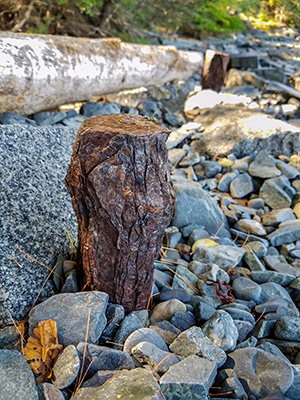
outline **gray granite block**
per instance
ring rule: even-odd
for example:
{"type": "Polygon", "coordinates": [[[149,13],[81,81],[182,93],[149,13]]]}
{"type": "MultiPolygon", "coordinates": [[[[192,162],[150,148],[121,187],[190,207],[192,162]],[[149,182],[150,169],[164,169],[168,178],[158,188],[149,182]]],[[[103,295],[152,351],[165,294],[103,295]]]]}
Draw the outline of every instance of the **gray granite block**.
{"type": "MultiPolygon", "coordinates": [[[[57,255],[68,251],[69,245],[66,230],[70,232],[71,237],[75,240],[77,233],[77,226],[70,199],[64,184],[64,180],[71,155],[73,142],[77,133],[72,129],[64,127],[35,127],[27,125],[0,125],[0,151],[2,155],[0,167],[0,310],[0,327],[10,320],[7,311],[8,308],[15,320],[21,320],[26,316],[49,273],[47,269],[26,256],[17,249],[18,246],[23,250],[50,268],[54,267],[57,255]],[[13,261],[12,256],[20,264],[22,268],[13,261]]],[[[40,295],[40,299],[46,299],[51,293],[53,286],[50,279],[46,284],[40,295]]]]}
{"type": "Polygon", "coordinates": [[[25,359],[19,351],[15,350],[0,350],[0,400],[12,400],[23,399],[38,400],[38,394],[33,372],[25,359]]]}

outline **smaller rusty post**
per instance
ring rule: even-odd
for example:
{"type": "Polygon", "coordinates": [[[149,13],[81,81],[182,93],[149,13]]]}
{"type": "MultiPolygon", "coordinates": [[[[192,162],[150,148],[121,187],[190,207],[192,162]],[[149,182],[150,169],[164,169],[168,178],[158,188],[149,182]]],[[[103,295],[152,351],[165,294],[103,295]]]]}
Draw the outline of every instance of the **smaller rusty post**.
{"type": "Polygon", "coordinates": [[[226,76],[227,71],[227,67],[230,60],[230,56],[228,54],[220,52],[216,52],[212,50],[207,50],[205,56],[204,66],[203,66],[201,82],[202,86],[202,89],[211,89],[219,93],[224,84],[226,76]]]}
{"type": "Polygon", "coordinates": [[[145,308],[152,288],[154,270],[153,263],[161,244],[164,232],[172,217],[175,197],[169,175],[165,142],[170,132],[151,119],[140,116],[123,114],[109,114],[90,117],[82,123],[73,146],[73,152],[65,182],[72,199],[72,203],[78,222],[78,265],[81,273],[82,285],[86,285],[92,290],[99,290],[108,293],[111,302],[123,305],[126,311],[130,311],[145,308]]]}

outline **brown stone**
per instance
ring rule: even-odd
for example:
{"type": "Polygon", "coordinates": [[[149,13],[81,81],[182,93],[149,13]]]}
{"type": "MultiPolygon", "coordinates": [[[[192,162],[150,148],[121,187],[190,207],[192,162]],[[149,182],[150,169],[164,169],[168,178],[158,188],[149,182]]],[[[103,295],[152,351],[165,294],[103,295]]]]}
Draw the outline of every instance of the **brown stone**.
{"type": "Polygon", "coordinates": [[[73,153],[65,182],[72,199],[72,203],[78,222],[78,266],[81,273],[82,283],[92,290],[100,290],[109,294],[110,302],[121,304],[128,311],[146,308],[151,291],[154,270],[153,263],[161,244],[164,232],[172,217],[175,197],[168,172],[165,142],[170,131],[148,118],[140,116],[123,114],[110,114],[91,117],[84,121],[79,130],[73,148],[73,153]]]}
{"type": "Polygon", "coordinates": [[[202,89],[211,89],[217,92],[219,92],[223,86],[225,81],[227,69],[230,60],[230,56],[226,53],[216,52],[212,50],[207,50],[205,56],[204,66],[203,66],[201,82],[202,84],[202,89]]]}

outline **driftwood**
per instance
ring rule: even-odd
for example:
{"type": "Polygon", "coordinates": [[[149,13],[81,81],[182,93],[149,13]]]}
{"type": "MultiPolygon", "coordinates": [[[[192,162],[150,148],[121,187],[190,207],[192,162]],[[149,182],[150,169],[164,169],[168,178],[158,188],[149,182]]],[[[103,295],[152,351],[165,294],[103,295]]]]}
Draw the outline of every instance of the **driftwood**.
{"type": "Polygon", "coordinates": [[[123,305],[126,311],[144,309],[151,293],[154,269],[153,263],[161,244],[164,232],[172,216],[175,197],[169,176],[165,146],[165,142],[170,131],[148,118],[134,115],[112,114],[92,117],[84,121],[79,130],[73,148],[73,153],[65,182],[72,199],[72,204],[78,220],[78,263],[81,273],[82,284],[93,290],[108,292],[111,302],[123,305]]]}
{"type": "Polygon", "coordinates": [[[203,53],[178,51],[174,47],[141,45],[124,43],[117,39],[94,39],[10,33],[0,33],[0,113],[8,111],[28,115],[38,111],[54,108],[60,105],[78,101],[89,100],[94,97],[118,91],[152,85],[161,85],[176,79],[186,79],[196,73],[200,73],[203,63],[203,53]]]}

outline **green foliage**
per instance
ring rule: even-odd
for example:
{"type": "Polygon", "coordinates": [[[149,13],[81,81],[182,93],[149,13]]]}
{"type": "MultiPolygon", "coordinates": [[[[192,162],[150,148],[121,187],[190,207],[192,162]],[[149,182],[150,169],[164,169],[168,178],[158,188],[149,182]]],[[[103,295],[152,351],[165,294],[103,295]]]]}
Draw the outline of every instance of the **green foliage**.
{"type": "MultiPolygon", "coordinates": [[[[107,17],[104,12],[104,30],[102,25],[100,31],[109,36],[117,36],[126,41],[145,44],[150,43],[150,39],[145,39],[144,31],[175,33],[199,38],[204,34],[214,34],[232,32],[237,32],[245,30],[245,26],[238,13],[242,13],[248,17],[252,16],[256,26],[265,29],[280,23],[300,27],[300,11],[299,0],[165,0],[114,0],[107,17]]],[[[44,0],[43,4],[51,6],[55,5],[58,11],[68,9],[77,9],[77,15],[97,28],[105,5],[105,0],[44,0]]],[[[48,33],[48,29],[57,19],[57,14],[51,12],[41,19],[41,24],[38,29],[37,33],[48,33]]],[[[5,4],[9,4],[9,0],[2,0],[5,4]]],[[[61,11],[63,15],[67,14],[61,11]]]]}
{"type": "Polygon", "coordinates": [[[191,16],[191,21],[195,28],[200,29],[198,30],[215,33],[222,32],[239,31],[245,29],[244,25],[238,15],[235,15],[235,10],[230,8],[231,2],[228,0],[215,0],[211,1],[205,0],[207,1],[195,1],[193,14],[191,16]]]}
{"type": "Polygon", "coordinates": [[[51,23],[53,19],[52,17],[48,17],[47,19],[46,17],[44,21],[34,33],[41,34],[48,34],[48,30],[49,26],[51,23]]]}
{"type": "Polygon", "coordinates": [[[265,12],[267,17],[272,18],[277,21],[295,26],[300,26],[300,6],[298,0],[263,0],[262,3],[262,12],[265,12]]]}
{"type": "MultiPolygon", "coordinates": [[[[101,8],[103,1],[101,0],[75,0],[75,3],[76,5],[82,13],[84,13],[90,16],[93,16],[96,8],[101,8]]],[[[62,0],[64,1],[66,0],[62,0]]]]}
{"type": "MultiPolygon", "coordinates": [[[[90,16],[93,16],[96,9],[101,9],[101,8],[103,4],[103,0],[73,0],[73,1],[76,6],[80,11],[80,12],[90,16]]],[[[69,0],[56,0],[56,3],[60,6],[66,6],[70,4],[72,2],[69,0]]]]}

